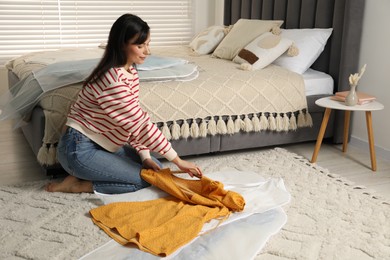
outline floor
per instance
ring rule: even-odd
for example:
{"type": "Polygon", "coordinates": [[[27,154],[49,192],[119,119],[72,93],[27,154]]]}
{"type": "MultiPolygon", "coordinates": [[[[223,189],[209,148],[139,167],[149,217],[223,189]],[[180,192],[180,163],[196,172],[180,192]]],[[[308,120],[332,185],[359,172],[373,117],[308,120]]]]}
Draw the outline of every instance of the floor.
{"type": "MultiPolygon", "coordinates": [[[[347,153],[342,154],[340,145],[323,144],[318,156],[317,163],[321,167],[329,169],[330,172],[338,174],[357,184],[365,187],[390,200],[390,161],[377,157],[377,172],[372,172],[370,168],[371,165],[368,147],[366,151],[349,146],[347,153]]],[[[36,161],[35,157],[19,129],[13,130],[11,121],[0,122],[0,159],[0,185],[11,184],[16,184],[22,182],[40,180],[48,178],[41,172],[40,166],[36,161]]],[[[288,145],[282,147],[297,154],[301,155],[310,160],[314,149],[314,143],[301,143],[303,144],[288,145]]]]}

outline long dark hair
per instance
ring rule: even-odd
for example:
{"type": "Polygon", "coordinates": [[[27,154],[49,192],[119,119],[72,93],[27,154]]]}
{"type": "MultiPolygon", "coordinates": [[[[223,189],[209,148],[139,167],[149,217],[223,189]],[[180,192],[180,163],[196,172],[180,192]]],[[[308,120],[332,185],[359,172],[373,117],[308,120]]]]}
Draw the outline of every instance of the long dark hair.
{"type": "Polygon", "coordinates": [[[113,67],[117,67],[125,65],[127,61],[125,50],[125,46],[132,40],[132,44],[140,44],[144,43],[147,39],[149,34],[150,28],[147,23],[137,16],[132,14],[124,14],[118,18],[111,27],[106,48],[102,58],[97,66],[87,78],[84,83],[84,86],[91,82],[95,82],[106,72],[113,67]]]}

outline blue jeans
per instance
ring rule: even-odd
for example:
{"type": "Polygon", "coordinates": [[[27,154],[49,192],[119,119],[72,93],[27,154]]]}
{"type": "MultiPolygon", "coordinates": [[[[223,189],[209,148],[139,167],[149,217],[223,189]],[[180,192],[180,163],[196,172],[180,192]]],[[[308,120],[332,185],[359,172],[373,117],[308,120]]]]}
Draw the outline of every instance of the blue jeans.
{"type": "MultiPolygon", "coordinates": [[[[60,163],[65,170],[70,174],[80,179],[92,181],[94,190],[101,193],[113,194],[131,192],[150,186],[148,183],[141,178],[140,174],[142,167],[142,161],[138,154],[134,149],[127,145],[124,146],[114,153],[108,151],[103,148],[75,129],[68,127],[67,131],[61,138],[57,147],[57,156],[60,163]]],[[[162,167],[161,163],[155,158],[151,158],[157,163],[162,167]]]]}

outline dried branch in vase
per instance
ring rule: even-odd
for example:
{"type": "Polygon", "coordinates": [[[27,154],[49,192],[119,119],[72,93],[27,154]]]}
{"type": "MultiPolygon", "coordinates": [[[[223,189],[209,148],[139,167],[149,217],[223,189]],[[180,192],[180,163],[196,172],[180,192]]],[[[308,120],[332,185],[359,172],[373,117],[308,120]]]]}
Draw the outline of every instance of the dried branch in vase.
{"type": "Polygon", "coordinates": [[[357,86],[358,82],[364,73],[366,68],[366,64],[364,64],[364,65],[361,69],[359,73],[351,74],[349,77],[349,82],[351,86],[357,86]]]}

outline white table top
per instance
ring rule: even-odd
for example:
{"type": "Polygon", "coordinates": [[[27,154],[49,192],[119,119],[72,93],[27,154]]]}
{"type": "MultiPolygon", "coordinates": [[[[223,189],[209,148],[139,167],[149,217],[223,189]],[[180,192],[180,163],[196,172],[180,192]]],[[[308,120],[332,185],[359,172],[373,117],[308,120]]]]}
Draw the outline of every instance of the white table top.
{"type": "Polygon", "coordinates": [[[371,111],[380,110],[384,109],[384,105],[379,102],[375,100],[371,102],[362,105],[348,106],[343,102],[334,100],[329,97],[325,97],[315,101],[315,104],[322,107],[340,110],[359,111],[371,111]]]}

